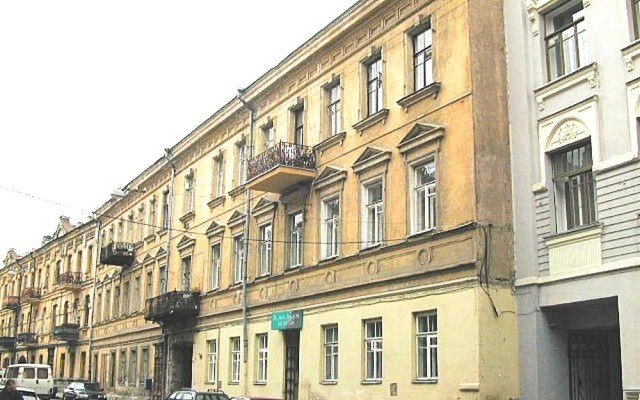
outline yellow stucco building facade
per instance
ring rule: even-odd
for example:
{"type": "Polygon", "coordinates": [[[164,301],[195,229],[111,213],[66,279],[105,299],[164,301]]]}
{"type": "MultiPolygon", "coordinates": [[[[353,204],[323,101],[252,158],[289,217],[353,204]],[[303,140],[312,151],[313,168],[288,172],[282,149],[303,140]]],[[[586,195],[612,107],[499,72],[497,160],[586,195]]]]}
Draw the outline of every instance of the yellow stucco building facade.
{"type": "MultiPolygon", "coordinates": [[[[20,310],[31,307],[37,341],[33,350],[18,341],[15,355],[53,363],[58,378],[92,377],[112,396],[161,399],[172,389],[189,385],[204,390],[221,389],[231,395],[262,395],[293,400],[344,397],[363,399],[400,398],[505,399],[518,396],[518,366],[515,304],[512,288],[513,273],[510,176],[502,6],[499,0],[364,0],[357,3],[244,90],[132,180],[120,194],[97,209],[95,219],[55,238],[31,255],[8,258],[1,273],[3,298],[14,295],[15,269],[53,268],[62,259],[61,273],[82,272],[77,289],[54,284],[38,303],[21,304],[20,310]],[[78,337],[57,336],[48,328],[69,322],[64,315],[73,316],[78,337]],[[58,324],[37,325],[44,306],[48,316],[55,306],[58,324]]],[[[6,322],[15,314],[15,308],[0,311],[6,322]]],[[[34,288],[45,284],[34,274],[34,288]]],[[[7,346],[2,357],[13,355],[7,346]]]]}

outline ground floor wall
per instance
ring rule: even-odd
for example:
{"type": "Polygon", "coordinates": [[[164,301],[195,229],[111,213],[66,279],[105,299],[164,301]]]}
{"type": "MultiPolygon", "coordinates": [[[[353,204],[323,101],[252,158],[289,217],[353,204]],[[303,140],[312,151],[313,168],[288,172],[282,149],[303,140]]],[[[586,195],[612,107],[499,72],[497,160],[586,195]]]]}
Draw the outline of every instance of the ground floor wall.
{"type": "Polygon", "coordinates": [[[414,287],[385,293],[383,286],[372,288],[370,295],[331,302],[321,298],[302,307],[291,304],[279,304],[269,309],[250,310],[245,344],[241,318],[203,317],[194,336],[193,385],[201,390],[222,389],[230,395],[256,395],[290,399],[313,399],[346,398],[369,399],[394,398],[413,399],[436,398],[471,399],[507,399],[518,395],[518,377],[515,302],[510,288],[482,290],[475,279],[431,286],[414,287]],[[299,329],[274,326],[273,316],[288,313],[302,317],[299,329]],[[296,373],[291,372],[292,358],[296,345],[298,353],[296,373]],[[496,302],[499,309],[510,312],[495,313],[496,302]],[[493,346],[481,351],[481,346],[493,346]]]}
{"type": "Polygon", "coordinates": [[[640,331],[640,298],[637,294],[637,284],[640,280],[640,270],[635,267],[612,271],[602,271],[568,279],[551,280],[519,287],[517,291],[519,316],[519,344],[522,399],[562,400],[583,398],[614,399],[637,399],[640,392],[640,346],[636,337],[640,331]]]}

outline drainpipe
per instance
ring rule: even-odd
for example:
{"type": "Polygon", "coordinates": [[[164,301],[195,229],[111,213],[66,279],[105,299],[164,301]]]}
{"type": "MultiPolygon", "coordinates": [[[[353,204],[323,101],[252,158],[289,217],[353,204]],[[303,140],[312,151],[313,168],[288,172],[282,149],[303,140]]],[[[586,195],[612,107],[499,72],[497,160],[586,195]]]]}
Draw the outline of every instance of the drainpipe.
{"type": "MultiPolygon", "coordinates": [[[[243,234],[243,250],[244,254],[242,266],[242,316],[243,344],[243,362],[245,365],[243,372],[244,393],[248,393],[248,370],[247,366],[248,354],[248,298],[247,281],[248,261],[249,239],[251,204],[251,190],[245,188],[245,218],[243,234]]],[[[242,97],[244,93],[244,89],[239,89],[237,97],[240,101],[249,111],[249,144],[247,147],[247,153],[244,165],[244,170],[245,181],[247,178],[248,161],[253,155],[254,129],[255,109],[253,105],[242,97]]]]}
{"type": "MultiPolygon", "coordinates": [[[[164,157],[171,167],[171,172],[169,188],[169,192],[167,198],[168,203],[167,222],[166,261],[165,272],[167,275],[166,284],[168,289],[168,276],[171,248],[170,240],[171,241],[172,216],[173,210],[173,191],[176,172],[176,166],[173,157],[172,152],[170,148],[166,148],[164,157]]],[[[162,394],[161,398],[165,398],[169,392],[169,346],[167,329],[163,325],[162,329],[163,345],[165,353],[165,369],[164,373],[165,377],[165,381],[162,390],[162,394]]]]}
{"type": "MultiPolygon", "coordinates": [[[[91,266],[92,270],[91,274],[93,279],[91,301],[94,302],[96,297],[97,275],[97,267],[101,252],[101,221],[99,217],[96,218],[95,213],[94,216],[97,222],[96,227],[96,247],[95,262],[93,262],[91,266]]],[[[89,324],[88,356],[88,376],[90,381],[97,381],[93,375],[93,367],[92,363],[93,357],[92,351],[93,341],[93,327],[94,311],[95,307],[91,306],[89,310],[89,316],[88,320],[89,324]]]]}

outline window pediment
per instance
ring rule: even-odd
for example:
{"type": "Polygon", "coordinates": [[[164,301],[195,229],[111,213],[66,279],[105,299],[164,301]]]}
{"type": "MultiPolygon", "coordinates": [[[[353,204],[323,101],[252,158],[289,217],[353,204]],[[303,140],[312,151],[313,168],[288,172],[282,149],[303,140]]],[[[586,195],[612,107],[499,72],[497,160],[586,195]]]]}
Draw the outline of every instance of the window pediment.
{"type": "Polygon", "coordinates": [[[440,139],[444,136],[444,127],[442,126],[422,122],[418,122],[413,127],[397,146],[401,154],[404,154],[419,147],[423,146],[440,139]]]}
{"type": "Polygon", "coordinates": [[[228,221],[227,224],[230,228],[236,227],[244,222],[245,216],[245,214],[237,210],[236,210],[231,216],[228,221]]]}
{"type": "Polygon", "coordinates": [[[367,170],[380,165],[380,164],[388,162],[391,158],[391,151],[387,149],[375,147],[376,146],[368,146],[363,152],[354,163],[352,167],[355,173],[360,173],[367,170]]]}
{"type": "Polygon", "coordinates": [[[549,152],[555,150],[572,143],[588,138],[590,136],[587,126],[581,121],[574,118],[570,118],[560,122],[557,126],[556,126],[547,140],[545,151],[549,152]]]}
{"type": "Polygon", "coordinates": [[[266,213],[271,212],[277,207],[277,201],[266,197],[262,197],[253,209],[252,213],[256,218],[266,213]]]}
{"type": "Polygon", "coordinates": [[[221,235],[224,232],[225,226],[221,224],[214,220],[209,226],[205,232],[205,233],[208,237],[217,236],[221,235]]]}
{"type": "Polygon", "coordinates": [[[193,238],[187,235],[184,235],[180,240],[177,245],[177,247],[179,251],[183,251],[194,247],[196,242],[195,238],[193,238]]]}
{"type": "Polygon", "coordinates": [[[347,175],[347,171],[339,167],[333,166],[329,166],[325,168],[313,182],[313,185],[317,191],[318,190],[345,180],[347,175]]]}
{"type": "Polygon", "coordinates": [[[156,253],[155,256],[156,259],[166,255],[166,250],[164,248],[160,247],[156,253]]]}

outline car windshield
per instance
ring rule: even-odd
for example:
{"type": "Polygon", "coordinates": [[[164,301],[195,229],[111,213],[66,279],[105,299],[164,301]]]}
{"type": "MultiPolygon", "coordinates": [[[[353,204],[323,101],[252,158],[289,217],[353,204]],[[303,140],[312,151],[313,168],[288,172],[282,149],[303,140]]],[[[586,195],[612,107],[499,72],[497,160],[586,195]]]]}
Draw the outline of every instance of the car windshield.
{"type": "Polygon", "coordinates": [[[84,389],[88,391],[99,391],[100,389],[98,383],[85,383],[84,385],[84,389]]]}

